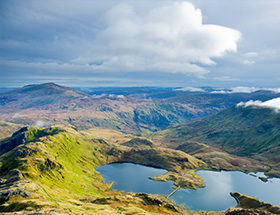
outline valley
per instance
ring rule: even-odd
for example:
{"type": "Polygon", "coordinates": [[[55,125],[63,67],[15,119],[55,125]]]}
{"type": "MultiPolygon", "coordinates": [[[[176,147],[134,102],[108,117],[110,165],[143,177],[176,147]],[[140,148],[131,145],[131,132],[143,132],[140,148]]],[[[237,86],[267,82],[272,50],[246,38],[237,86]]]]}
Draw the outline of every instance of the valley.
{"type": "Polygon", "coordinates": [[[17,124],[30,125],[42,125],[49,126],[55,124],[73,125],[82,131],[94,127],[98,127],[115,129],[125,133],[140,134],[147,132],[152,132],[164,129],[171,125],[186,122],[192,119],[203,117],[214,113],[237,104],[242,101],[246,101],[251,99],[263,101],[278,97],[279,94],[269,91],[259,91],[252,93],[218,94],[214,94],[210,92],[200,92],[178,91],[171,89],[143,88],[137,89],[133,88],[107,89],[81,92],[70,88],[51,83],[30,85],[0,94],[0,116],[3,121],[17,124]]]}
{"type": "MultiPolygon", "coordinates": [[[[207,181],[200,175],[200,171],[221,171],[262,172],[269,177],[279,177],[279,155],[278,151],[280,130],[278,113],[269,108],[243,107],[236,106],[240,102],[255,98],[264,101],[275,98],[280,95],[267,91],[261,91],[253,93],[240,93],[228,95],[221,94],[217,95],[210,92],[183,92],[170,89],[126,89],[95,89],[99,96],[95,95],[88,89],[83,92],[51,83],[40,85],[31,85],[1,94],[0,113],[1,117],[0,168],[0,211],[4,213],[23,212],[86,214],[227,214],[239,213],[243,214],[272,212],[278,214],[277,206],[255,206],[256,199],[249,197],[236,207],[234,203],[220,209],[190,210],[183,201],[176,200],[177,196],[183,199],[195,196],[194,192],[201,189],[205,191],[210,187],[207,181]],[[113,183],[105,181],[97,169],[105,165],[114,163],[129,163],[162,169],[162,174],[150,176],[145,179],[154,183],[168,183],[168,193],[126,192],[115,190],[113,183]],[[163,196],[171,193],[173,189],[178,189],[169,201],[163,196]],[[183,197],[184,190],[192,190],[190,197],[183,197]],[[231,102],[224,99],[228,98],[231,102]]],[[[225,193],[230,202],[235,201],[228,193],[237,191],[229,189],[225,193]]],[[[270,180],[262,176],[255,179],[260,182],[270,180]]],[[[198,196],[195,202],[203,198],[198,196]]],[[[256,205],[264,205],[267,203],[259,203],[256,205]]],[[[236,193],[234,198],[240,197],[236,193]]]]}
{"type": "Polygon", "coordinates": [[[0,207],[0,215],[280,215],[280,4],[280,0],[234,1],[217,0],[207,1],[183,0],[178,1],[168,0],[81,0],[0,0],[0,207]]]}

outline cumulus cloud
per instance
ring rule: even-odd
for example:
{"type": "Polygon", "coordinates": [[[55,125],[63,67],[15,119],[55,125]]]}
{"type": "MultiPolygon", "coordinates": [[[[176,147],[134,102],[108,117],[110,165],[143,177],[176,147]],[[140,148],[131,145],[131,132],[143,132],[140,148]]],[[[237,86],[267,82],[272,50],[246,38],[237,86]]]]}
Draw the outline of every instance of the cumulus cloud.
{"type": "Polygon", "coordinates": [[[0,59],[2,60],[0,74],[3,81],[2,85],[16,86],[31,82],[43,81],[42,74],[52,76],[52,81],[56,81],[57,76],[71,78],[65,83],[80,86],[86,82],[80,79],[82,73],[89,77],[97,79],[103,77],[106,82],[87,81],[88,85],[121,85],[112,78],[118,78],[123,80],[122,85],[132,85],[132,81],[145,85],[151,85],[180,86],[184,84],[193,85],[198,83],[202,86],[225,86],[219,81],[226,81],[234,85],[240,80],[244,83],[253,83],[271,85],[277,84],[277,78],[270,78],[276,76],[279,69],[279,50],[280,45],[278,37],[280,28],[275,28],[280,6],[279,1],[271,0],[260,0],[257,5],[254,1],[228,1],[222,4],[218,1],[198,1],[190,0],[193,4],[187,2],[167,0],[134,0],[106,0],[102,1],[94,0],[83,0],[82,3],[74,0],[53,0],[43,1],[29,0],[21,1],[11,0],[3,2],[0,8],[1,20],[0,59]],[[258,28],[263,34],[256,34],[256,13],[258,28]],[[237,43],[242,31],[242,43],[237,43]],[[235,52],[238,45],[240,52],[225,54],[229,52],[235,52]],[[247,8],[246,12],[240,10],[240,8],[247,8]],[[202,75],[207,78],[201,80],[202,75]],[[272,13],[276,16],[267,16],[272,13]]]}
{"type": "Polygon", "coordinates": [[[183,88],[175,89],[175,91],[183,91],[198,92],[205,92],[205,90],[201,88],[193,87],[185,87],[183,88]]]}
{"type": "Polygon", "coordinates": [[[264,108],[269,108],[273,109],[278,112],[280,111],[280,97],[277,98],[276,98],[263,102],[258,100],[254,101],[252,100],[245,102],[241,102],[236,105],[238,107],[245,107],[254,106],[264,108]]]}
{"type": "Polygon", "coordinates": [[[106,9],[102,8],[101,12],[94,8],[91,16],[89,10],[96,5],[87,1],[88,7],[78,6],[73,2],[67,3],[67,13],[61,11],[62,3],[56,3],[50,11],[53,1],[49,4],[31,2],[33,7],[27,8],[22,4],[23,9],[17,12],[26,28],[19,25],[13,27],[22,31],[26,29],[34,30],[35,38],[31,40],[24,38],[22,42],[15,39],[1,41],[2,48],[21,50],[27,54],[17,60],[5,58],[1,63],[6,68],[22,67],[26,70],[31,69],[37,70],[44,69],[54,71],[85,71],[89,73],[96,72],[159,72],[183,74],[201,77],[210,71],[204,66],[215,65],[213,58],[222,57],[228,52],[237,52],[237,43],[241,35],[239,31],[219,25],[209,24],[204,24],[201,10],[195,7],[191,2],[178,2],[146,3],[142,7],[129,1],[123,1],[119,3],[109,3],[106,9]],[[95,20],[89,24],[88,19],[95,20]]]}
{"type": "Polygon", "coordinates": [[[137,13],[134,7],[128,4],[121,4],[114,7],[106,13],[106,26],[102,31],[98,32],[94,44],[97,48],[99,55],[92,59],[101,62],[96,69],[111,69],[116,68],[120,70],[128,70],[159,71],[164,72],[190,74],[198,76],[202,76],[209,71],[197,64],[211,65],[215,64],[212,57],[223,57],[228,51],[237,52],[237,43],[241,34],[239,31],[229,28],[217,25],[203,24],[201,11],[188,2],[174,2],[172,3],[167,3],[163,6],[149,9],[143,14],[137,13]],[[96,44],[102,44],[101,47],[96,44]]]}

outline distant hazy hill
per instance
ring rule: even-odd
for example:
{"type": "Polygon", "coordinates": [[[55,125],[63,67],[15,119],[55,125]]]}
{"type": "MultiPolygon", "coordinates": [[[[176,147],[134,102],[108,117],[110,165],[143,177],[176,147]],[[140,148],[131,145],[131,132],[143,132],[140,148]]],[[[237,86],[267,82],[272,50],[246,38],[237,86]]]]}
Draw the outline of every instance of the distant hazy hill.
{"type": "Polygon", "coordinates": [[[173,89],[163,88],[97,88],[87,92],[83,92],[52,83],[46,83],[47,84],[30,85],[0,94],[0,114],[1,120],[18,124],[39,126],[57,124],[57,123],[76,126],[80,129],[86,129],[94,127],[100,127],[120,130],[127,133],[138,133],[148,131],[156,131],[167,128],[168,126],[179,123],[183,123],[189,120],[209,115],[217,112],[225,108],[249,99],[258,99],[263,100],[270,99],[278,95],[268,91],[261,91],[253,93],[221,94],[212,94],[208,92],[192,92],[174,91],[173,89]]]}
{"type": "Polygon", "coordinates": [[[75,99],[79,99],[83,98],[88,95],[86,93],[77,91],[71,88],[62,86],[52,83],[44,83],[46,84],[34,85],[29,85],[10,91],[0,94],[0,105],[8,108],[17,109],[24,109],[34,107],[41,107],[49,105],[55,105],[68,103],[75,100],[75,99]]]}
{"type": "MultiPolygon", "coordinates": [[[[165,128],[170,125],[176,123],[181,123],[193,118],[203,115],[203,110],[193,107],[187,104],[182,104],[175,102],[169,102],[162,99],[153,100],[137,98],[137,96],[124,96],[131,93],[131,89],[124,95],[117,90],[114,95],[111,91],[97,95],[92,93],[92,95],[52,83],[45,83],[47,84],[30,85],[0,94],[0,115],[2,120],[10,122],[31,125],[48,125],[60,123],[74,125],[81,129],[85,129],[93,127],[113,128],[130,133],[135,133],[147,130],[152,131],[165,128]]],[[[133,95],[140,94],[144,92],[150,92],[149,87],[145,90],[132,89],[133,95]]]]}
{"type": "Polygon", "coordinates": [[[250,157],[264,161],[270,161],[276,163],[280,163],[280,114],[269,108],[251,107],[232,107],[211,116],[204,118],[191,121],[177,126],[173,126],[166,130],[160,132],[156,135],[166,144],[175,147],[188,141],[194,141],[209,144],[218,147],[227,152],[242,156],[250,157]]]}

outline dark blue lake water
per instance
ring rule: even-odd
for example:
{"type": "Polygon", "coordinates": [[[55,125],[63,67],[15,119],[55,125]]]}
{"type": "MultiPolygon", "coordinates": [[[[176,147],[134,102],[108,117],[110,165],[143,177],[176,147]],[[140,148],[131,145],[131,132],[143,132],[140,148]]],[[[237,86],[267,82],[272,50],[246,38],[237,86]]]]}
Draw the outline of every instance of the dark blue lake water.
{"type": "MultiPolygon", "coordinates": [[[[229,192],[238,192],[256,197],[265,202],[268,202],[276,205],[280,205],[280,179],[271,179],[267,182],[263,182],[258,178],[241,172],[233,171],[224,171],[218,172],[203,170],[201,170],[196,173],[203,178],[206,187],[197,190],[183,189],[178,190],[171,198],[175,203],[186,205],[189,209],[199,211],[197,210],[220,211],[236,205],[236,201],[230,196],[229,192]]],[[[128,192],[142,192],[156,194],[168,195],[173,191],[172,187],[172,182],[162,182],[150,180],[149,177],[165,174],[166,170],[129,163],[115,163],[102,166],[96,168],[97,171],[101,173],[106,183],[114,181],[115,183],[111,189],[128,192]]]]}

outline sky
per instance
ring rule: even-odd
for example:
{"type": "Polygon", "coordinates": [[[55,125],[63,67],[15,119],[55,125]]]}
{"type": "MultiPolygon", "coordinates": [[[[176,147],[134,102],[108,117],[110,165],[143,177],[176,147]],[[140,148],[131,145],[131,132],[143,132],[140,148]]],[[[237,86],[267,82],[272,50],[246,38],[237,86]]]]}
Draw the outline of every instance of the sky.
{"type": "Polygon", "coordinates": [[[223,87],[280,87],[280,0],[237,0],[233,1],[219,0],[201,0],[179,1],[155,0],[58,0],[0,0],[0,87],[16,87],[28,84],[52,82],[69,86],[91,87],[106,86],[149,86],[172,87],[198,87],[202,86],[223,87]]]}

